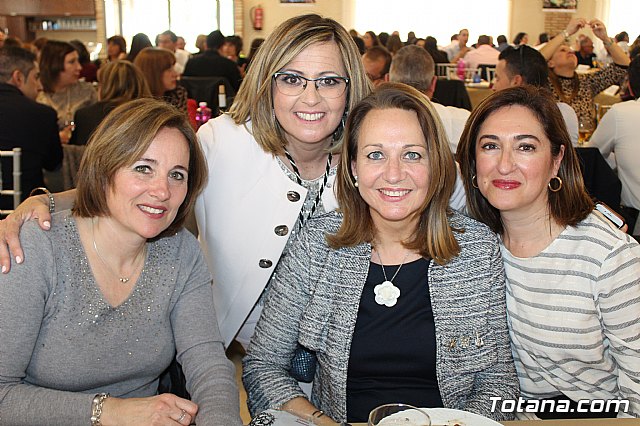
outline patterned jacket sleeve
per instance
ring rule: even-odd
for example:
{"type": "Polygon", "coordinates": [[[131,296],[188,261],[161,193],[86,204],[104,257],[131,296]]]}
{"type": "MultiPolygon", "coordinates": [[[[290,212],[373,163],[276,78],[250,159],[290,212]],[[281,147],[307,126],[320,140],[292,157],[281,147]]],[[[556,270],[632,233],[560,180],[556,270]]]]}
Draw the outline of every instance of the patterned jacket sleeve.
{"type": "Polygon", "coordinates": [[[519,395],[519,386],[511,350],[507,321],[506,306],[504,265],[497,240],[492,246],[490,270],[491,290],[490,312],[488,316],[489,326],[496,340],[497,354],[496,362],[488,368],[476,374],[472,396],[468,399],[465,409],[469,411],[475,412],[498,421],[514,419],[514,413],[503,413],[499,410],[500,402],[497,403],[497,409],[493,412],[491,411],[492,403],[491,397],[497,397],[501,400],[510,399],[517,399],[519,395]]]}
{"type": "Polygon", "coordinates": [[[278,408],[288,401],[299,396],[306,397],[295,379],[290,376],[289,371],[294,353],[297,346],[300,319],[310,296],[309,282],[310,282],[308,234],[303,230],[288,252],[280,261],[272,277],[262,313],[243,363],[243,381],[248,397],[248,406],[252,416],[266,409],[278,408]]]}
{"type": "Polygon", "coordinates": [[[594,97],[607,88],[612,85],[621,83],[625,76],[627,71],[626,67],[624,67],[614,64],[612,64],[601,71],[593,74],[589,74],[586,78],[590,88],[591,92],[594,97]]]}

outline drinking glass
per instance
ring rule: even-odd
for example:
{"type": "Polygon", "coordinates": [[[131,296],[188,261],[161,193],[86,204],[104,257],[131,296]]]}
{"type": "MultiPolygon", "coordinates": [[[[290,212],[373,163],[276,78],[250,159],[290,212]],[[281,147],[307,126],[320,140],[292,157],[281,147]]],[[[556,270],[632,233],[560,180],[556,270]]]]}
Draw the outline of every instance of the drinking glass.
{"type": "Polygon", "coordinates": [[[371,411],[369,417],[368,426],[431,426],[431,421],[429,416],[425,411],[407,404],[397,403],[392,403],[379,406],[371,411]]]}
{"type": "Polygon", "coordinates": [[[595,126],[592,118],[588,117],[579,117],[579,135],[578,144],[581,146],[587,143],[592,134],[595,129],[595,126]]]}

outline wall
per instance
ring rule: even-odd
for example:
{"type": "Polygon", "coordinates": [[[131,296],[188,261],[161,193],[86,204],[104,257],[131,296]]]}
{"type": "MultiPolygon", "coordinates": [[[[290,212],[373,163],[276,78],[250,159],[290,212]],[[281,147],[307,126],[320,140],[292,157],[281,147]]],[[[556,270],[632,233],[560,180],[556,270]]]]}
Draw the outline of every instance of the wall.
{"type": "MultiPolygon", "coordinates": [[[[512,10],[510,24],[510,34],[507,36],[510,42],[516,34],[521,31],[526,32],[529,36],[529,44],[533,45],[537,44],[537,39],[539,34],[546,31],[545,26],[545,20],[549,21],[559,20],[555,26],[562,23],[562,15],[570,19],[574,17],[583,17],[588,20],[595,18],[603,19],[603,8],[605,0],[580,0],[578,3],[578,10],[574,13],[566,13],[542,12],[542,1],[538,0],[534,1],[530,0],[512,0],[512,10]]],[[[550,25],[554,26],[552,22],[547,22],[547,27],[550,25]]],[[[589,34],[590,30],[583,31],[589,34]]],[[[553,36],[556,34],[549,34],[553,36]]]]}
{"type": "MultiPolygon", "coordinates": [[[[272,32],[274,28],[284,21],[292,17],[303,14],[312,13],[316,13],[336,20],[348,28],[350,27],[351,17],[352,1],[348,0],[318,0],[314,3],[280,3],[280,0],[234,0],[237,2],[242,1],[243,17],[243,30],[242,35],[245,46],[249,46],[252,40],[259,37],[264,38],[272,32]],[[254,30],[250,18],[252,8],[260,4],[264,11],[263,29],[259,31],[254,30]]],[[[248,53],[248,47],[244,50],[248,53]]]]}

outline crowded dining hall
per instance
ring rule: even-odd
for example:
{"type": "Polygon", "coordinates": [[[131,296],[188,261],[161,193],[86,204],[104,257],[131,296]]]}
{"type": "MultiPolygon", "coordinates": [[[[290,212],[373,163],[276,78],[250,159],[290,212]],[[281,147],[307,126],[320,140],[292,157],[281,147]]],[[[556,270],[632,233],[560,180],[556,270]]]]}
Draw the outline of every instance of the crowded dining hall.
{"type": "Polygon", "coordinates": [[[7,0],[0,4],[0,344],[0,425],[425,426],[640,425],[640,50],[639,3],[634,0],[462,0],[452,5],[412,0],[390,3],[379,0],[76,0],[72,2],[7,0]]]}

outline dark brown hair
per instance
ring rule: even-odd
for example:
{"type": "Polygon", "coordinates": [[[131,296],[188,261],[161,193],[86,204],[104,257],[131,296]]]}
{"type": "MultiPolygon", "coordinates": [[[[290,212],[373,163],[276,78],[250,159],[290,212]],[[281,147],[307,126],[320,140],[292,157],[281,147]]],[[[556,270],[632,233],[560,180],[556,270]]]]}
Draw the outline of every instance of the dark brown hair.
{"type": "Polygon", "coordinates": [[[372,110],[391,109],[399,109],[415,112],[425,139],[429,164],[429,189],[419,213],[418,225],[411,239],[402,243],[410,250],[416,250],[424,257],[433,258],[438,264],[443,264],[459,253],[460,249],[448,222],[449,202],[456,181],[456,168],[446,135],[438,115],[427,97],[412,87],[399,83],[385,83],[360,102],[350,114],[346,125],[345,138],[341,154],[341,159],[336,180],[336,194],[340,209],[345,217],[337,234],[327,236],[328,244],[333,248],[358,245],[364,242],[374,242],[376,230],[371,217],[369,205],[365,202],[354,184],[355,180],[351,168],[352,162],[357,161],[358,141],[361,128],[366,117],[372,110]]]}
{"type": "Polygon", "coordinates": [[[75,204],[73,210],[74,214],[81,217],[107,216],[110,214],[107,202],[107,193],[113,189],[113,182],[115,175],[119,170],[136,162],[147,150],[160,130],[164,128],[171,128],[179,130],[185,138],[189,147],[189,160],[186,196],[172,224],[155,238],[158,238],[172,234],[179,230],[192,208],[198,195],[202,190],[207,180],[207,166],[195,133],[185,114],[163,101],[151,98],[144,98],[126,103],[113,110],[102,122],[90,139],[83,157],[78,174],[78,181],[75,204]]]}
{"type": "Polygon", "coordinates": [[[482,124],[494,113],[501,109],[516,105],[529,109],[541,124],[545,134],[551,145],[551,154],[556,159],[564,145],[564,153],[557,175],[563,182],[561,190],[557,192],[548,191],[548,202],[550,215],[561,226],[574,226],[588,215],[593,209],[593,203],[585,189],[578,157],[571,143],[565,122],[556,103],[547,90],[529,85],[514,87],[497,92],[487,98],[473,111],[468,119],[457,149],[456,157],[459,162],[467,198],[467,208],[471,216],[485,223],[495,232],[501,234],[504,230],[499,210],[492,206],[476,187],[472,186],[472,179],[476,174],[476,144],[482,124]]]}
{"type": "Polygon", "coordinates": [[[69,43],[61,41],[49,40],[42,49],[39,62],[40,74],[40,78],[44,92],[50,93],[54,93],[54,87],[59,78],[60,73],[65,69],[65,58],[68,53],[76,52],[75,48],[69,43]]]}

